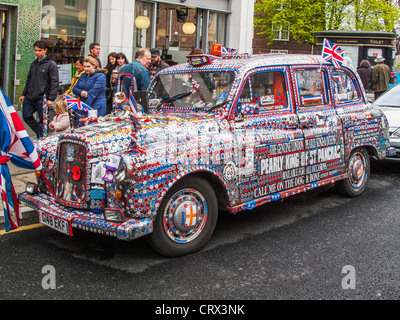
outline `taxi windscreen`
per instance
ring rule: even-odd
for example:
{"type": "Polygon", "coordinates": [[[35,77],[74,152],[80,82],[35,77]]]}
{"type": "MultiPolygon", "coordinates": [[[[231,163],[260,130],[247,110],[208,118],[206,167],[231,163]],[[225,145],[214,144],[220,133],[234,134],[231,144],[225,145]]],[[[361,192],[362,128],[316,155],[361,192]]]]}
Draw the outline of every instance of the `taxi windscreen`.
{"type": "Polygon", "coordinates": [[[230,91],[235,78],[235,73],[232,71],[200,71],[198,72],[164,74],[158,75],[154,80],[149,91],[149,99],[150,105],[159,109],[165,107],[170,106],[178,108],[203,109],[209,109],[222,104],[227,100],[230,91]]]}

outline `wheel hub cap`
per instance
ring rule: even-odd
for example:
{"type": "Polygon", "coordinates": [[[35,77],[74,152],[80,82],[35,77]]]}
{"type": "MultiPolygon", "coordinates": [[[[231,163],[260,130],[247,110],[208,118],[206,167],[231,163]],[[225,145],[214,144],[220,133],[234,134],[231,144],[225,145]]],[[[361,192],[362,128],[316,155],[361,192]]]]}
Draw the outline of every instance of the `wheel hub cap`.
{"type": "Polygon", "coordinates": [[[363,156],[359,154],[355,154],[350,161],[349,166],[349,178],[352,185],[357,188],[361,186],[362,186],[365,181],[366,177],[366,164],[365,160],[363,156]]]}
{"type": "Polygon", "coordinates": [[[184,232],[188,231],[193,229],[196,224],[198,217],[199,209],[195,201],[182,201],[175,207],[177,208],[173,211],[174,219],[174,224],[177,229],[184,232]]]}

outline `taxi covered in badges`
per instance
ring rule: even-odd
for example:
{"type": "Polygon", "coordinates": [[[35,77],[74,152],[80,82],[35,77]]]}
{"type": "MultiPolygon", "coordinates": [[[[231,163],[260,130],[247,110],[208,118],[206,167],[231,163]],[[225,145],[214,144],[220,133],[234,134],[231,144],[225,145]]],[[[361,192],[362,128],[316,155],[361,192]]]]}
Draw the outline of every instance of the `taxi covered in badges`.
{"type": "Polygon", "coordinates": [[[336,67],[323,61],[320,56],[271,54],[249,55],[227,50],[225,56],[210,55],[188,56],[190,62],[161,70],[152,82],[147,92],[148,104],[134,119],[118,114],[96,119],[95,123],[74,130],[70,133],[46,138],[35,142],[45,171],[38,179],[37,192],[24,192],[18,195],[20,202],[39,211],[41,222],[70,236],[78,229],[111,236],[124,240],[130,240],[146,236],[151,246],[161,254],[172,257],[188,254],[200,250],[212,236],[220,210],[236,213],[334,182],[338,191],[347,196],[354,197],[361,195],[367,186],[370,170],[370,158],[383,159],[389,146],[387,120],[381,111],[368,109],[358,75],[349,67],[336,67]]]}

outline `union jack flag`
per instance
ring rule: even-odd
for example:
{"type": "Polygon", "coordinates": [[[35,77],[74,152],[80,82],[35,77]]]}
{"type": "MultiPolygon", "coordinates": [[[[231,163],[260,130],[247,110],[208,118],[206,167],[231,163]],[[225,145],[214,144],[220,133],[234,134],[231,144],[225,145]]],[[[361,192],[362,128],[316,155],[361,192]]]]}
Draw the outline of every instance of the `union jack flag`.
{"type": "Polygon", "coordinates": [[[76,110],[87,111],[91,110],[91,107],[88,105],[82,102],[78,99],[66,94],[65,95],[68,109],[72,110],[76,110]]]}
{"type": "Polygon", "coordinates": [[[11,103],[0,87],[0,146],[1,150],[0,161],[0,167],[1,175],[0,184],[2,200],[4,212],[5,224],[5,228],[7,232],[11,230],[19,227],[19,207],[16,193],[13,186],[10,173],[7,164],[9,160],[15,165],[22,168],[29,169],[42,170],[42,165],[37,152],[25,129],[23,124],[11,103]]]}
{"type": "Polygon", "coordinates": [[[343,63],[344,59],[343,57],[344,51],[338,46],[326,39],[324,39],[324,41],[322,53],[322,57],[324,61],[332,63],[335,67],[341,67],[343,63]]]}
{"type": "Polygon", "coordinates": [[[232,48],[228,48],[223,46],[221,48],[221,54],[224,55],[228,55],[237,54],[238,52],[238,50],[232,48]]]}

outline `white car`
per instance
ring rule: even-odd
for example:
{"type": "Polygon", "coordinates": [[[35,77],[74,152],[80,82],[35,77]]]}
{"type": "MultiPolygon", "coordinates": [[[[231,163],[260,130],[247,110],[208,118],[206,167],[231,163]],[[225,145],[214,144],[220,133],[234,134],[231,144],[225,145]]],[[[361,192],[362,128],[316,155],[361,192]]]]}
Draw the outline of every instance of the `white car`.
{"type": "Polygon", "coordinates": [[[385,115],[389,123],[389,127],[390,145],[395,148],[396,152],[395,156],[391,157],[389,155],[388,159],[400,158],[400,84],[397,85],[388,90],[372,103],[372,108],[381,110],[385,115]]]}

